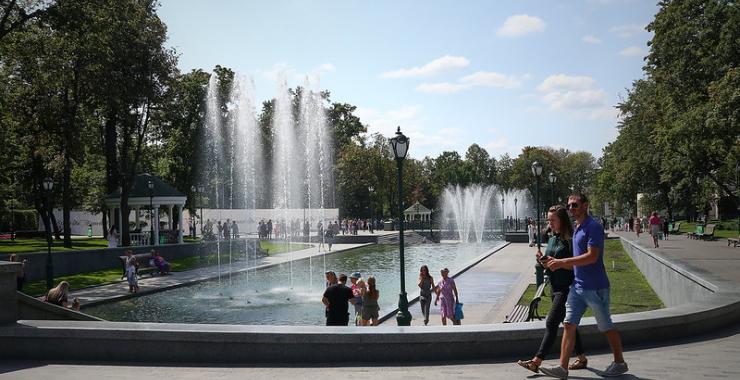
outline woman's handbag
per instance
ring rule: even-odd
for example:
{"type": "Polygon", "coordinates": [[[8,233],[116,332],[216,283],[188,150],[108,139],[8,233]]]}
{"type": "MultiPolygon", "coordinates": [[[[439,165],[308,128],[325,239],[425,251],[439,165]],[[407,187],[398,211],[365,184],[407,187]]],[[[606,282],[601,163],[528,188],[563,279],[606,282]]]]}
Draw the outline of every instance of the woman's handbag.
{"type": "Polygon", "coordinates": [[[455,318],[456,320],[460,320],[464,319],[463,307],[463,303],[458,302],[455,306],[455,318]]]}

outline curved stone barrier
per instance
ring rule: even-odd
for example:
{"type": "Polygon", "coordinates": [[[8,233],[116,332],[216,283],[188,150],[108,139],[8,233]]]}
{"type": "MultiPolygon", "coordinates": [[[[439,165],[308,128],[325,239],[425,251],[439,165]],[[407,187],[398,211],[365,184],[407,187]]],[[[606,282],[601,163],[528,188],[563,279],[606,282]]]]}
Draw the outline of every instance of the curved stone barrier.
{"type": "MultiPolygon", "coordinates": [[[[426,362],[458,360],[487,360],[533,354],[542,337],[545,322],[437,327],[425,326],[406,327],[382,326],[373,328],[305,326],[252,326],[63,321],[23,321],[0,328],[0,356],[4,358],[33,359],[165,362],[291,363],[388,362],[426,362]],[[362,348],[362,355],[357,355],[357,347],[362,348]]],[[[618,315],[614,317],[627,350],[634,344],[656,343],[665,340],[705,333],[736,323],[740,320],[740,293],[729,284],[715,278],[697,275],[691,268],[623,241],[631,255],[646,255],[641,265],[655,266],[653,270],[676,273],[674,288],[680,291],[698,280],[704,292],[685,303],[654,311],[618,315]]],[[[597,331],[594,318],[585,318],[580,332],[588,349],[607,346],[606,339],[597,331]]]]}

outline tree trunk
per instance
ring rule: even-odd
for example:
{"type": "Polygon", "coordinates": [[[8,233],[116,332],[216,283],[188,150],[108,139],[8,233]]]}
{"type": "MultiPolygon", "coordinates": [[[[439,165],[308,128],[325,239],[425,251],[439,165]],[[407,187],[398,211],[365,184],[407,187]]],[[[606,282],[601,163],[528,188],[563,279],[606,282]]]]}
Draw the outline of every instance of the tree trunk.
{"type": "Polygon", "coordinates": [[[71,177],[72,163],[68,153],[65,156],[65,163],[63,173],[63,190],[62,194],[63,198],[62,202],[63,204],[63,229],[64,237],[63,246],[66,248],[72,248],[70,214],[72,206],[72,198],[71,177]]]}

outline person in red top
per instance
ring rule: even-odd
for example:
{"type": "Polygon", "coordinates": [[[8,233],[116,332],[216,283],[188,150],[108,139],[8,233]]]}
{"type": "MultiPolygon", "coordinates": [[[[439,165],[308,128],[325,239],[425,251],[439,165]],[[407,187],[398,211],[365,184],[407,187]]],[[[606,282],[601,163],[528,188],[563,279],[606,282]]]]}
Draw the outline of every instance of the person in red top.
{"type": "Polygon", "coordinates": [[[657,211],[652,213],[649,219],[650,229],[650,233],[653,239],[654,244],[654,248],[659,248],[658,239],[661,228],[661,220],[659,215],[657,211]]]}

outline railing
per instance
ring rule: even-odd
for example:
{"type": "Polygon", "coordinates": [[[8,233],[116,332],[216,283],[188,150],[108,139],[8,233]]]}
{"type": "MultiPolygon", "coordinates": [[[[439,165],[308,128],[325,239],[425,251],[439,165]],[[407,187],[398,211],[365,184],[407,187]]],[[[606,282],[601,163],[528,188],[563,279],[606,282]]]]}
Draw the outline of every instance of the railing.
{"type": "Polygon", "coordinates": [[[143,246],[150,245],[150,234],[147,230],[147,232],[134,233],[130,233],[130,242],[131,246],[143,246]]]}

